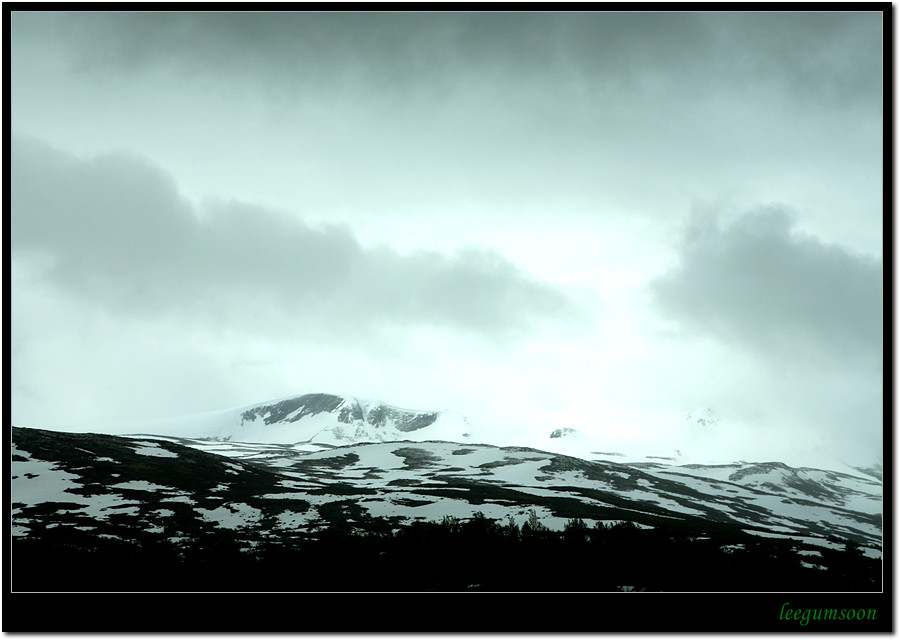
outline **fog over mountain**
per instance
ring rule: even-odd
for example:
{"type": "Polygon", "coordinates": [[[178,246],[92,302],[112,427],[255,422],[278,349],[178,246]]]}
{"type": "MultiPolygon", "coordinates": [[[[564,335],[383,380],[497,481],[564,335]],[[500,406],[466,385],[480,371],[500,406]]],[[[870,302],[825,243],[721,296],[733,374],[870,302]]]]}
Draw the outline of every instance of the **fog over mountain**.
{"type": "Polygon", "coordinates": [[[883,457],[883,23],[878,12],[400,12],[65,12],[12,11],[10,35],[10,405],[13,425],[57,430],[124,433],[135,420],[158,421],[317,393],[376,399],[388,405],[463,415],[485,443],[503,446],[568,429],[557,445],[580,438],[635,450],[677,450],[705,459],[777,460],[818,467],[839,460],[868,467],[883,457]]]}

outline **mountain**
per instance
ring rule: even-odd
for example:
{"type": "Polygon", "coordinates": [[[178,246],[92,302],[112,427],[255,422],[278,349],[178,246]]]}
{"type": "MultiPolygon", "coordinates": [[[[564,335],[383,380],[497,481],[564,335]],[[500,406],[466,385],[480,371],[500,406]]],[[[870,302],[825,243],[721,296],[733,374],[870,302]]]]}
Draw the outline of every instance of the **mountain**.
{"type": "MultiPolygon", "coordinates": [[[[201,591],[434,590],[641,590],[784,590],[871,590],[880,588],[883,502],[881,466],[820,469],[774,461],[706,464],[664,442],[640,455],[625,453],[601,434],[563,426],[506,433],[507,442],[485,442],[501,434],[476,431],[465,417],[449,411],[413,410],[352,396],[316,393],[170,420],[116,425],[119,435],[12,428],[11,477],[14,585],[23,590],[197,590],[201,591]]],[[[684,430],[697,441],[722,433],[720,417],[707,408],[677,416],[684,430]]]]}
{"type": "Polygon", "coordinates": [[[454,412],[402,409],[377,400],[366,400],[351,396],[312,393],[221,411],[198,414],[169,420],[131,424],[132,428],[141,432],[257,443],[308,444],[312,450],[331,446],[367,442],[439,439],[466,442],[472,439],[472,427],[466,418],[454,412]]]}
{"type": "MultiPolygon", "coordinates": [[[[119,553],[153,550],[165,557],[203,557],[214,549],[234,549],[235,557],[323,535],[336,529],[389,539],[401,532],[451,517],[466,522],[506,522],[520,528],[530,520],[551,531],[565,530],[576,520],[603,536],[604,527],[625,523],[634,527],[630,544],[655,534],[637,547],[641,554],[654,545],[670,545],[677,539],[722,556],[763,553],[772,561],[818,572],[845,561],[833,555],[845,548],[859,549],[857,574],[866,580],[880,579],[881,519],[880,484],[872,478],[808,469],[793,469],[777,463],[713,467],[590,461],[534,449],[436,441],[359,443],[310,452],[301,445],[205,440],[158,436],[118,436],[12,428],[12,530],[19,583],[55,588],[47,571],[72,588],[71,580],[85,580],[83,571],[58,572],[70,553],[80,552],[89,564],[109,555],[97,554],[97,544],[110,545],[119,553]]],[[[254,420],[281,422],[311,405],[254,413],[254,420]]],[[[802,573],[804,590],[833,584],[818,574],[802,573]]],[[[326,412],[341,411],[343,404],[328,401],[326,412]]],[[[159,559],[141,567],[166,565],[159,559]]]]}
{"type": "MultiPolygon", "coordinates": [[[[729,434],[747,432],[747,426],[726,421],[710,408],[654,413],[647,429],[607,425],[598,430],[590,425],[577,428],[561,425],[498,427],[494,425],[473,425],[464,415],[451,411],[401,408],[378,400],[369,400],[350,395],[310,393],[235,408],[164,419],[134,420],[87,427],[91,431],[120,434],[159,434],[194,439],[297,445],[307,451],[317,451],[336,446],[370,442],[442,440],[463,443],[524,446],[590,460],[607,460],[617,462],[662,462],[682,464],[729,464],[737,460],[772,459],[763,439],[729,440],[729,434]]],[[[859,461],[835,460],[799,455],[783,461],[796,467],[813,466],[855,475],[877,473],[877,465],[860,466],[859,461]]]]}

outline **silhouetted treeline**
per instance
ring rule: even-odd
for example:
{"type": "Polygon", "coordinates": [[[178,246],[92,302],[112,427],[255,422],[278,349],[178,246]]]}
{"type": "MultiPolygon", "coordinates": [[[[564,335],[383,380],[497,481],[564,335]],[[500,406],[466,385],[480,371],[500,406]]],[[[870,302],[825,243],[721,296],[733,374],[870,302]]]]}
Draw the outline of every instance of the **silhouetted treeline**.
{"type": "Polygon", "coordinates": [[[494,521],[479,513],[467,521],[446,517],[440,522],[416,522],[399,528],[376,518],[361,529],[342,523],[314,534],[246,541],[227,528],[191,541],[170,541],[138,532],[128,540],[97,535],[67,527],[54,527],[27,538],[14,538],[12,548],[13,591],[456,591],[467,590],[512,591],[880,591],[882,562],[864,557],[851,542],[838,550],[818,548],[821,555],[799,555],[794,541],[755,536],[728,527],[710,537],[677,526],[642,529],[631,523],[589,526],[579,519],[570,520],[562,531],[547,530],[533,513],[521,527],[512,520],[494,521]]]}

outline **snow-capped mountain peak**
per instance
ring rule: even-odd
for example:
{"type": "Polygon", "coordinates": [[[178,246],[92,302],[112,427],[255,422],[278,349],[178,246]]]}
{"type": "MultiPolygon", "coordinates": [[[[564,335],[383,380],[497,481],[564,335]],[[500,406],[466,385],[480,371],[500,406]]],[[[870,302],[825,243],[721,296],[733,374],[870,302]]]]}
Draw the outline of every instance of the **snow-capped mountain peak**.
{"type": "Polygon", "coordinates": [[[416,410],[397,407],[378,400],[361,399],[353,396],[322,393],[310,393],[198,416],[190,416],[158,425],[141,425],[141,431],[222,440],[265,443],[305,443],[329,446],[353,444],[361,442],[448,440],[463,442],[469,441],[472,435],[471,425],[465,417],[450,411],[416,410]]]}

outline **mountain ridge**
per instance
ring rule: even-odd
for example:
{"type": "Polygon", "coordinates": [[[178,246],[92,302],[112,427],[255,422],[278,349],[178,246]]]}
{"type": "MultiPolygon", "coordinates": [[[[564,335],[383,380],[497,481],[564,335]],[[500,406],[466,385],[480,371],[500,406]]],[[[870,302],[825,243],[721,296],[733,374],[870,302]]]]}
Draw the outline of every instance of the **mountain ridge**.
{"type": "Polygon", "coordinates": [[[572,426],[549,425],[542,428],[530,427],[499,429],[484,425],[475,425],[465,416],[450,410],[405,409],[379,400],[372,400],[353,395],[318,392],[287,396],[264,402],[164,419],[135,420],[107,424],[105,428],[79,428],[110,433],[155,433],[182,437],[283,444],[305,443],[309,451],[347,444],[399,440],[420,441],[429,439],[529,446],[586,459],[653,463],[659,461],[686,464],[724,464],[774,459],[796,468],[809,467],[878,478],[880,462],[847,461],[840,457],[787,460],[765,454],[765,449],[757,445],[754,456],[733,447],[719,451],[714,444],[697,445],[710,437],[716,438],[728,432],[721,417],[708,406],[671,415],[672,433],[682,433],[685,440],[647,441],[643,447],[634,442],[622,442],[622,429],[601,432],[572,426]]]}
{"type": "MultiPolygon", "coordinates": [[[[459,515],[472,515],[475,503],[496,517],[521,516],[525,508],[554,503],[542,512],[552,521],[594,513],[600,521],[604,514],[623,510],[639,518],[699,519],[728,524],[767,535],[782,535],[822,540],[835,533],[875,549],[881,547],[881,486],[874,481],[823,470],[796,470],[780,465],[685,468],[661,463],[634,464],[587,460],[531,448],[440,441],[363,443],[310,451],[288,445],[193,440],[162,436],[117,436],[81,434],[14,428],[14,469],[13,494],[34,495],[32,474],[54,477],[54,472],[39,463],[34,471],[26,470],[31,456],[60,466],[61,473],[78,475],[92,469],[104,479],[90,482],[96,494],[115,494],[103,485],[117,486],[125,475],[105,460],[125,451],[139,470],[148,464],[148,458],[178,458],[172,447],[210,454],[209,465],[233,475],[253,470],[277,475],[271,483],[290,488],[295,498],[318,507],[304,491],[325,492],[338,487],[337,498],[324,499],[323,505],[342,501],[348,493],[363,496],[354,507],[355,513],[416,520],[426,517],[440,518],[445,508],[459,515]],[[48,453],[22,453],[21,441],[72,442],[83,436],[75,451],[50,447],[48,453]],[[485,508],[484,491],[498,496],[485,508]],[[102,452],[92,457],[82,453],[99,446],[102,452]],[[403,507],[403,500],[419,501],[416,508],[403,507]],[[435,497],[452,496],[449,503],[435,497]]],[[[136,476],[131,479],[165,487],[166,476],[136,476]]],[[[81,489],[57,490],[57,498],[71,500],[81,489]]],[[[186,470],[172,466],[177,478],[186,470]]],[[[187,456],[197,471],[196,455],[187,456]]],[[[264,495],[286,493],[267,489],[264,495]]]]}

